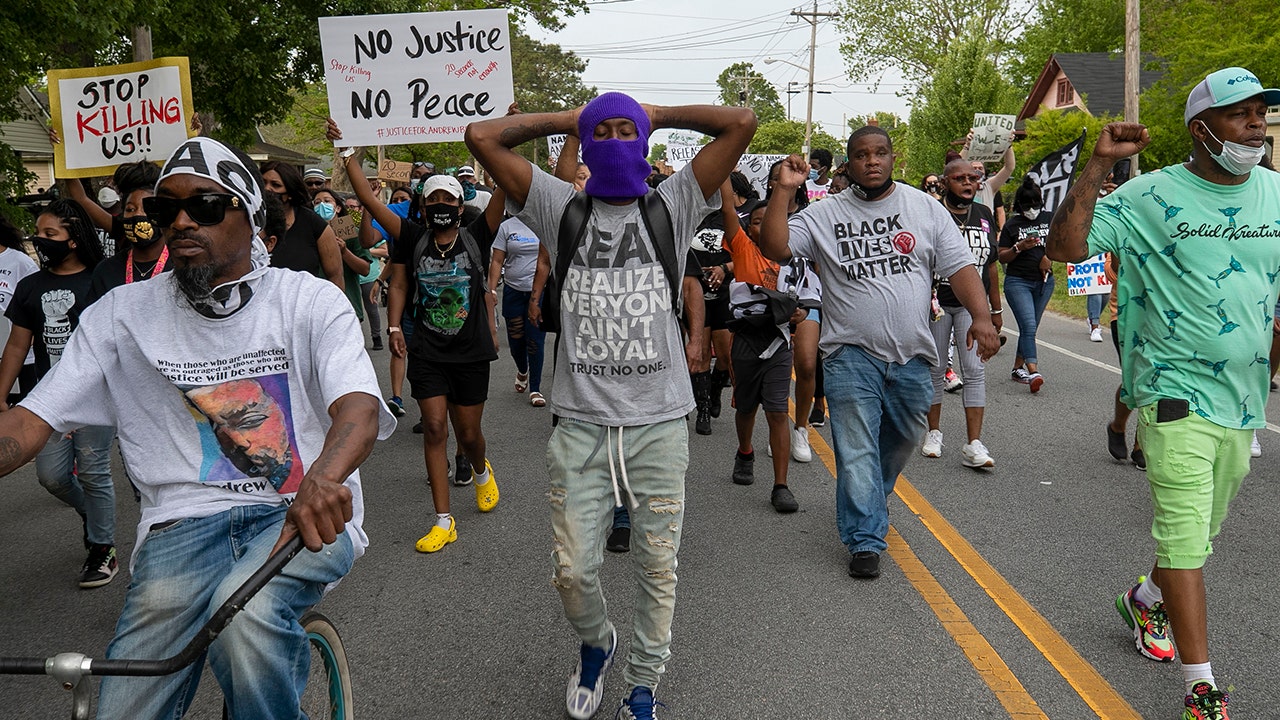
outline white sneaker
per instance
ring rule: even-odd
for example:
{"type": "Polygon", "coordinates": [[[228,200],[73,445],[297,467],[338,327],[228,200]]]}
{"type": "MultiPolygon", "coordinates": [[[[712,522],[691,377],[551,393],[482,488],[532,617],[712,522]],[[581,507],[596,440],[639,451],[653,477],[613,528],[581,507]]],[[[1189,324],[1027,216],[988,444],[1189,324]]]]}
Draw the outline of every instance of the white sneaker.
{"type": "Polygon", "coordinates": [[[1257,458],[1262,456],[1262,449],[1256,431],[1254,431],[1252,437],[1250,452],[1251,458],[1257,458]]]}
{"type": "Polygon", "coordinates": [[[941,457],[943,438],[942,434],[940,430],[930,430],[927,434],[921,449],[921,453],[926,457],[936,458],[941,457]]]}
{"type": "Polygon", "coordinates": [[[808,426],[803,427],[796,427],[792,429],[791,457],[797,462],[806,463],[812,461],[812,453],[809,441],[808,430],[808,426]]]}
{"type": "Polygon", "coordinates": [[[965,445],[962,449],[962,462],[965,466],[975,468],[991,468],[995,466],[994,461],[989,454],[988,450],[980,440],[975,440],[965,445]]]}
{"type": "Polygon", "coordinates": [[[1100,327],[1093,327],[1090,333],[1090,340],[1093,342],[1099,342],[1099,343],[1103,341],[1102,335],[1100,327]]]}

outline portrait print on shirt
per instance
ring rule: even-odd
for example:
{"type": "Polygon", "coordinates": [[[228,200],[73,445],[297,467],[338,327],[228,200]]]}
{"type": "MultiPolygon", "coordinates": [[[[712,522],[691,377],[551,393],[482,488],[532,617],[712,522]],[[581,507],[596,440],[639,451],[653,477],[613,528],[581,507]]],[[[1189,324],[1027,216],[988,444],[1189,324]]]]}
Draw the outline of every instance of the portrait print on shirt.
{"type": "Polygon", "coordinates": [[[201,482],[219,485],[239,492],[256,493],[269,492],[269,488],[283,495],[296,493],[304,473],[295,436],[287,374],[282,374],[236,379],[212,385],[180,387],[199,431],[202,454],[200,474],[201,482]]]}

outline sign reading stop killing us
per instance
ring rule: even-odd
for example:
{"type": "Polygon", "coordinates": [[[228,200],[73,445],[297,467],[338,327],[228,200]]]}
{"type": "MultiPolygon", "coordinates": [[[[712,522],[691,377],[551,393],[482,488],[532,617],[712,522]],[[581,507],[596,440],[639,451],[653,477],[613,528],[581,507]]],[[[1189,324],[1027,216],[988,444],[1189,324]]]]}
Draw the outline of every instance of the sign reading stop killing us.
{"type": "Polygon", "coordinates": [[[503,116],[514,99],[508,14],[504,9],[334,17],[318,19],[330,113],[343,132],[342,146],[431,143],[461,140],[469,122],[503,116]]]}
{"type": "Polygon", "coordinates": [[[118,165],[142,160],[162,162],[191,135],[192,102],[188,60],[184,57],[170,57],[115,66],[48,71],[48,86],[52,124],[61,141],[54,146],[57,177],[70,178],[110,175],[118,165]]]}

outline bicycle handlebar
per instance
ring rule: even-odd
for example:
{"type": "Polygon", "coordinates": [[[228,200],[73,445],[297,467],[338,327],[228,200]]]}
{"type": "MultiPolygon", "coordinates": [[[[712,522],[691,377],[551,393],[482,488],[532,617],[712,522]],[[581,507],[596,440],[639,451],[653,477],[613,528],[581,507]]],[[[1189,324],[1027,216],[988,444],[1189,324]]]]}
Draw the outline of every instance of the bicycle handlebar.
{"type": "MultiPolygon", "coordinates": [[[[296,535],[273,555],[225,601],[182,650],[165,660],[121,659],[85,660],[88,666],[84,671],[85,675],[140,676],[157,676],[170,674],[190,664],[201,655],[249,601],[255,595],[273,578],[281,572],[286,564],[303,549],[303,541],[300,535],[296,535]]],[[[50,674],[55,658],[0,658],[0,674],[41,675],[50,674]]]]}

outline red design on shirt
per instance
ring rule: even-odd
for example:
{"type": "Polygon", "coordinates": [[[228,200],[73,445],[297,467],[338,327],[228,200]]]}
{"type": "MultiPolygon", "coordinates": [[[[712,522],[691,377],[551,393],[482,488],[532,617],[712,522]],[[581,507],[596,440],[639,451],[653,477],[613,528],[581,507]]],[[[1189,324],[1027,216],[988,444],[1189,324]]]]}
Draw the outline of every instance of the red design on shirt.
{"type": "Polygon", "coordinates": [[[913,235],[908,232],[901,232],[894,236],[892,243],[900,254],[907,255],[913,251],[916,241],[913,235]]]}

